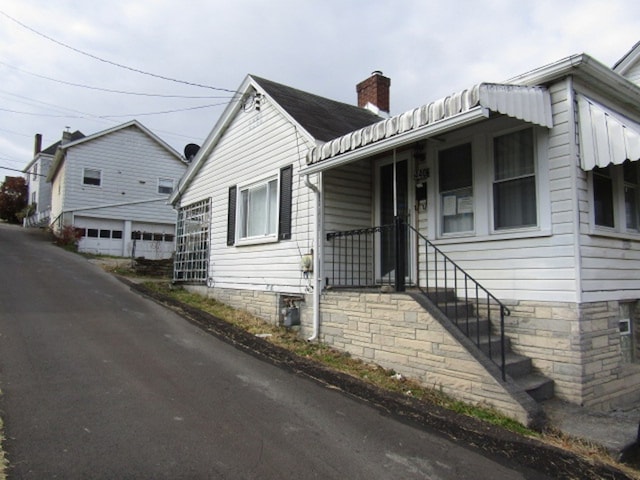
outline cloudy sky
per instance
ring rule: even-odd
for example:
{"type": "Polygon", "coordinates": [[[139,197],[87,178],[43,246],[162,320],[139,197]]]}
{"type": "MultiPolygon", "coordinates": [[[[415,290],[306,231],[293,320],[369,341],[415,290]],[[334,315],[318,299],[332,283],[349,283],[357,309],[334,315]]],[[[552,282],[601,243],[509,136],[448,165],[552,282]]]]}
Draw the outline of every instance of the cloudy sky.
{"type": "Polygon", "coordinates": [[[231,96],[248,72],[307,91],[349,103],[356,103],[355,85],[378,69],[391,79],[391,114],[399,113],[483,81],[498,82],[576,53],[586,53],[610,67],[640,39],[640,2],[636,0],[384,0],[105,0],[98,2],[82,0],[3,0],[0,6],[0,183],[6,175],[15,175],[33,158],[34,134],[43,134],[43,149],[59,140],[65,127],[89,135],[136,118],[180,152],[187,143],[202,143],[231,96]]]}

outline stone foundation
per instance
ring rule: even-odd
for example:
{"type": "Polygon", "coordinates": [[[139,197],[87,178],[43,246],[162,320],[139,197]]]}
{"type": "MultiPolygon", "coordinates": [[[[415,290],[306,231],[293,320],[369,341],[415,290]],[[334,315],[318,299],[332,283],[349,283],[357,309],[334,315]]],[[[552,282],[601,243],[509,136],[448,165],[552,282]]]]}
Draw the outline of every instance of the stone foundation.
{"type": "MultiPolygon", "coordinates": [[[[185,285],[184,288],[206,297],[213,298],[220,302],[237,309],[244,310],[274,325],[282,324],[282,314],[281,310],[284,306],[284,299],[291,297],[300,298],[304,300],[295,302],[304,312],[305,304],[304,295],[251,290],[232,289],[215,287],[211,288],[205,286],[193,285],[185,285]]],[[[307,318],[312,318],[311,315],[307,318]]]]}
{"type": "MultiPolygon", "coordinates": [[[[512,315],[505,318],[506,334],[511,338],[514,351],[532,358],[534,368],[555,381],[555,396],[569,402],[604,410],[625,406],[631,402],[640,400],[640,363],[623,365],[622,360],[619,325],[620,315],[620,301],[596,302],[580,305],[568,303],[534,302],[521,301],[508,304],[512,315]]],[[[634,308],[636,320],[634,325],[636,334],[638,330],[637,314],[638,308],[634,308]]]]}
{"type": "MultiPolygon", "coordinates": [[[[532,413],[530,406],[501,381],[482,358],[477,358],[465,348],[464,343],[406,294],[351,291],[323,291],[321,299],[320,341],[361,359],[396,371],[464,401],[489,404],[524,423],[528,423],[532,413]]],[[[620,302],[597,302],[579,305],[570,303],[521,301],[510,303],[511,316],[505,318],[506,334],[511,338],[513,351],[531,357],[535,369],[554,380],[556,396],[569,402],[604,410],[635,404],[640,401],[640,363],[623,364],[620,343],[620,302]]],[[[271,292],[189,286],[187,288],[236,308],[246,310],[272,324],[282,324],[283,301],[287,294],[271,292]]],[[[298,296],[301,320],[300,335],[304,339],[311,335],[313,314],[311,295],[298,296]]],[[[632,309],[635,335],[638,340],[640,309],[637,301],[632,309]]],[[[637,342],[636,359],[640,358],[637,342]]]]}
{"type": "Polygon", "coordinates": [[[498,367],[487,359],[474,357],[455,334],[445,328],[408,295],[395,294],[330,291],[323,293],[321,300],[321,317],[320,340],[325,343],[363,360],[388,368],[461,400],[476,404],[487,404],[525,424],[530,424],[538,414],[538,407],[528,395],[501,381],[498,367]]]}

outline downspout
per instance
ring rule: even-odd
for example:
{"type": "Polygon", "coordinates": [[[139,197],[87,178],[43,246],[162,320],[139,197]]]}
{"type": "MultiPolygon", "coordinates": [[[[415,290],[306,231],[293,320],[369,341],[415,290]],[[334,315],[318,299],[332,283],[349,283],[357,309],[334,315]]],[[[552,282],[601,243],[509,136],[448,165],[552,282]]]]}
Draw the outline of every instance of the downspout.
{"type": "MultiPolygon", "coordinates": [[[[314,227],[314,237],[315,249],[313,257],[313,272],[314,284],[312,293],[313,297],[313,333],[307,340],[311,342],[318,339],[320,322],[320,294],[322,286],[322,276],[320,270],[320,259],[322,255],[322,239],[320,237],[322,231],[320,210],[321,206],[321,193],[317,186],[311,183],[309,174],[304,176],[304,183],[314,194],[315,203],[313,229],[314,227]]],[[[318,173],[318,178],[321,179],[321,173],[318,173]]]]}

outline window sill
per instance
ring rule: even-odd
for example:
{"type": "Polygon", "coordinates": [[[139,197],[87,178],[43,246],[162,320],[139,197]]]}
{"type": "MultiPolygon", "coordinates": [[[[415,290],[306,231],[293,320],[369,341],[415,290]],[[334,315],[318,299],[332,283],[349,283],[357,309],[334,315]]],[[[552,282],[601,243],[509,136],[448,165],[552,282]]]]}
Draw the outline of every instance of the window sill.
{"type": "Polygon", "coordinates": [[[508,240],[545,237],[550,237],[552,234],[550,230],[537,230],[521,230],[509,232],[503,232],[485,235],[479,235],[469,234],[453,237],[443,237],[431,240],[438,245],[456,244],[476,242],[484,242],[508,240]]]}
{"type": "Polygon", "coordinates": [[[274,235],[275,236],[261,237],[257,237],[239,240],[235,244],[236,247],[249,246],[254,245],[274,243],[278,243],[278,238],[274,235]]]}
{"type": "Polygon", "coordinates": [[[591,226],[589,232],[590,235],[594,236],[610,238],[622,240],[631,240],[640,241],[640,233],[630,232],[631,233],[623,232],[619,232],[614,230],[602,229],[595,227],[591,226]]]}

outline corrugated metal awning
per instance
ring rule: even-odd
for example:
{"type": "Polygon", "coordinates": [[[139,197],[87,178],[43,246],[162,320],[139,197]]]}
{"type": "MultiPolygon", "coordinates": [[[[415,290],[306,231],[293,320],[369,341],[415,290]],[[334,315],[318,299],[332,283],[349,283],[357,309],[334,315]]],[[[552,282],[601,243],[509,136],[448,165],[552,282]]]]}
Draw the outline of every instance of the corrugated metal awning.
{"type": "Polygon", "coordinates": [[[577,95],[578,102],[580,129],[580,144],[581,150],[580,165],[583,170],[589,171],[596,167],[605,167],[610,164],[620,165],[627,160],[635,161],[640,160],[640,124],[618,114],[609,108],[596,102],[581,94],[577,95]]]}
{"type": "Polygon", "coordinates": [[[490,112],[502,114],[534,124],[550,128],[553,124],[550,93],[544,87],[503,84],[481,83],[473,87],[347,134],[313,148],[307,156],[307,164],[302,173],[310,173],[330,168],[333,164],[348,161],[350,157],[358,157],[361,150],[371,153],[414,141],[418,138],[441,133],[487,118],[490,112]]]}

